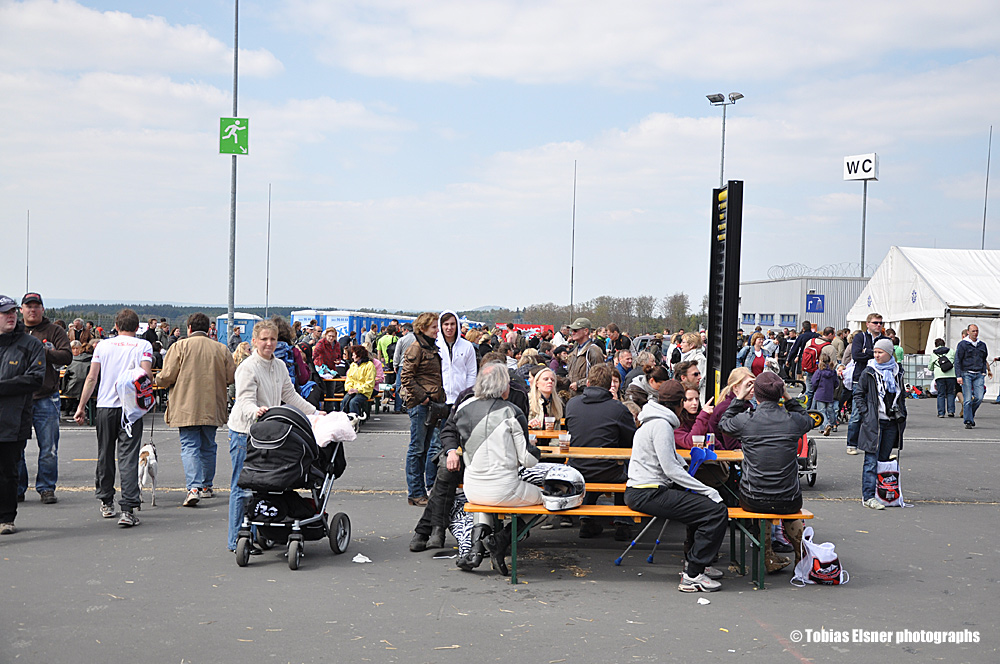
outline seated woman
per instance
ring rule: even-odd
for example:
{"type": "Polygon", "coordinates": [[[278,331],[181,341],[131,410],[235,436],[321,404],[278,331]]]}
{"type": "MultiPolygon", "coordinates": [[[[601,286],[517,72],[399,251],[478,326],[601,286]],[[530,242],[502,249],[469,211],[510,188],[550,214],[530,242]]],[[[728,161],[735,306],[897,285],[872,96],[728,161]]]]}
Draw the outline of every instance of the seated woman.
{"type": "Polygon", "coordinates": [[[700,396],[698,391],[694,389],[685,389],[681,410],[678,414],[680,424],[673,430],[677,449],[692,449],[695,436],[704,436],[711,431],[709,423],[714,408],[708,403],[703,408],[700,403],[700,396]]]}
{"type": "Polygon", "coordinates": [[[324,332],[323,336],[316,344],[313,350],[313,363],[317,368],[324,365],[331,370],[336,370],[336,366],[341,362],[342,356],[342,350],[337,339],[337,330],[333,327],[329,327],[324,332]]]}
{"type": "MultiPolygon", "coordinates": [[[[750,512],[776,514],[795,514],[802,508],[802,498],[798,475],[797,451],[799,438],[812,428],[813,422],[800,403],[787,395],[783,381],[776,373],[765,371],[753,381],[741,382],[735,389],[735,397],[720,420],[721,431],[741,440],[744,457],[739,489],[741,507],[750,512]],[[756,411],[749,411],[751,396],[756,396],[758,404],[756,411]],[[778,402],[784,398],[784,407],[778,402]]],[[[790,561],[774,552],[769,528],[765,537],[765,565],[769,573],[777,571],[788,565],[790,561]]],[[[802,520],[783,520],[785,534],[794,548],[797,563],[799,559],[802,528],[802,520]]]]}
{"type": "Polygon", "coordinates": [[[365,412],[368,400],[371,396],[375,386],[376,376],[375,366],[371,361],[367,350],[364,346],[356,345],[351,347],[350,352],[352,359],[352,363],[347,373],[345,384],[345,394],[341,403],[341,411],[345,413],[354,413],[361,417],[365,412]]]}
{"type": "Polygon", "coordinates": [[[764,343],[766,340],[763,334],[759,332],[755,332],[750,339],[750,344],[743,362],[743,367],[750,369],[754,376],[759,376],[765,369],[767,358],[771,357],[771,353],[764,349],[764,343]]]}
{"type": "MultiPolygon", "coordinates": [[[[498,363],[487,363],[480,369],[474,388],[475,398],[464,401],[453,412],[454,426],[463,442],[462,459],[465,463],[464,490],[469,501],[484,505],[513,507],[542,504],[541,485],[545,472],[555,464],[539,464],[540,451],[528,441],[526,417],[506,399],[510,390],[510,378],[505,366],[498,363]]],[[[484,546],[490,552],[495,569],[506,575],[506,566],[503,559],[510,542],[510,528],[494,533],[493,516],[479,513],[472,534],[472,550],[467,559],[459,559],[456,565],[467,571],[477,567],[482,559],[484,546]]],[[[448,470],[458,470],[460,458],[456,449],[450,449],[446,461],[448,470]]]]}
{"type": "Polygon", "coordinates": [[[716,449],[731,450],[741,449],[741,443],[739,439],[725,434],[719,427],[719,422],[735,396],[734,390],[740,385],[754,380],[754,376],[750,369],[743,367],[736,367],[730,373],[727,384],[719,394],[719,402],[713,408],[709,421],[709,429],[716,437],[716,449]]]}
{"type": "Polygon", "coordinates": [[[528,429],[544,429],[544,418],[549,417],[554,418],[554,429],[560,429],[563,415],[563,405],[562,400],[556,391],[556,374],[552,369],[545,367],[537,372],[531,380],[528,398],[529,405],[528,422],[528,429]]]}
{"type": "Polygon", "coordinates": [[[641,408],[650,400],[655,401],[658,397],[658,389],[665,382],[670,379],[666,368],[658,364],[650,364],[643,367],[643,374],[633,379],[625,392],[625,399],[633,401],[641,408]]]}
{"type": "Polygon", "coordinates": [[[686,524],[691,545],[685,553],[685,567],[678,589],[683,592],[711,592],[721,589],[721,584],[716,579],[723,575],[709,566],[718,553],[727,531],[728,511],[718,491],[705,485],[687,473],[684,462],[676,452],[674,430],[679,424],[678,416],[685,389],[676,381],[665,381],[658,390],[658,401],[648,401],[638,416],[642,425],[635,434],[631,459],[629,464],[625,502],[633,510],[686,524]]]}

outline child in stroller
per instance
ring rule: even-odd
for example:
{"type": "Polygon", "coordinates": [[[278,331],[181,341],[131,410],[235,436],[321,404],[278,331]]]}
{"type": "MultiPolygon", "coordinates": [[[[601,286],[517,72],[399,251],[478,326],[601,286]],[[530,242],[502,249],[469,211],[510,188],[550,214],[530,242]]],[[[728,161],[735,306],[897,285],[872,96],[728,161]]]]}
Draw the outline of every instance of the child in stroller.
{"type": "Polygon", "coordinates": [[[297,570],[301,560],[303,543],[329,537],[331,550],[336,554],[343,553],[349,544],[351,532],[350,520],[345,513],[337,513],[331,517],[326,512],[334,481],[343,473],[346,463],[342,442],[335,441],[324,447],[317,446],[310,421],[297,410],[288,406],[270,408],[251,428],[246,460],[238,480],[239,487],[252,491],[238,534],[236,553],[237,564],[242,567],[248,564],[254,535],[263,548],[268,548],[275,543],[286,544],[289,569],[297,570]],[[297,492],[298,487],[310,489],[311,497],[307,498],[297,492]]]}

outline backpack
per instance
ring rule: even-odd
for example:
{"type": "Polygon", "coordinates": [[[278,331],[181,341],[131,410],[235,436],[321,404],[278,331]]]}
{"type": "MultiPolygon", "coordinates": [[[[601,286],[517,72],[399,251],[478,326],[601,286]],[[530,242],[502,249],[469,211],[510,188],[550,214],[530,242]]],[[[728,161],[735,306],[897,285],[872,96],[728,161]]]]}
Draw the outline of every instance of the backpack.
{"type": "Polygon", "coordinates": [[[386,348],[386,355],[388,359],[388,364],[387,368],[390,370],[394,369],[393,365],[393,361],[399,338],[397,336],[397,339],[389,344],[386,348]]]}
{"type": "Polygon", "coordinates": [[[274,358],[282,360],[286,366],[290,378],[293,386],[298,385],[296,374],[296,368],[293,347],[286,342],[279,342],[277,345],[273,354],[274,358]]]}
{"type": "Polygon", "coordinates": [[[810,374],[815,372],[818,368],[819,360],[822,349],[831,343],[825,340],[817,345],[818,338],[812,338],[806,345],[804,351],[803,349],[801,366],[803,371],[810,374]]]}
{"type": "Polygon", "coordinates": [[[951,371],[954,367],[953,363],[947,356],[945,352],[938,352],[936,349],[934,352],[937,356],[937,365],[939,369],[943,372],[947,372],[951,371]]]}

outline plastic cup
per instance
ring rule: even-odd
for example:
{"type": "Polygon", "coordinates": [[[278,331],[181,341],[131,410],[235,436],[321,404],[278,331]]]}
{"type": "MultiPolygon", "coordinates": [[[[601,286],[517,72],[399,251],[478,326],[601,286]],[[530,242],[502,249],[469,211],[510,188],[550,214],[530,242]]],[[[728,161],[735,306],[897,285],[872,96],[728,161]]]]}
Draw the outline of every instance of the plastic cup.
{"type": "Polygon", "coordinates": [[[692,437],[694,447],[704,447],[706,438],[705,436],[696,436],[698,435],[692,437]]]}
{"type": "Polygon", "coordinates": [[[559,438],[559,444],[560,452],[564,453],[568,452],[570,445],[571,436],[567,433],[560,433],[559,438]]]}
{"type": "Polygon", "coordinates": [[[554,430],[555,424],[555,417],[544,417],[544,430],[554,430]]]}

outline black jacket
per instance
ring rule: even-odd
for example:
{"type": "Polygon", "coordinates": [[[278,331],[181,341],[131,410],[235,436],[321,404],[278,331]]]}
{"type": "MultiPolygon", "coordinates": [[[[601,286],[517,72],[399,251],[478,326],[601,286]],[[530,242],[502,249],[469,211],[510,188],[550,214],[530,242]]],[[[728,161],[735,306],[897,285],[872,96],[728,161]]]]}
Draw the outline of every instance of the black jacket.
{"type": "Polygon", "coordinates": [[[851,356],[855,363],[853,374],[853,381],[856,385],[869,361],[873,359],[874,343],[883,338],[889,338],[882,334],[874,338],[867,332],[863,332],[854,336],[851,346],[851,356]]]}
{"type": "MultiPolygon", "coordinates": [[[[599,387],[587,386],[582,395],[572,398],[567,404],[565,410],[566,425],[571,437],[571,446],[576,447],[626,447],[631,448],[636,430],[633,416],[622,403],[613,399],[609,390],[599,387]]],[[[589,474],[598,474],[619,465],[619,461],[596,459],[572,459],[569,464],[578,470],[587,478],[589,474]]]]}
{"type": "Polygon", "coordinates": [[[794,400],[787,401],[783,407],[776,402],[761,400],[755,412],[747,412],[751,402],[734,398],[720,420],[719,426],[724,433],[741,441],[744,455],[740,485],[740,494],[757,502],[793,502],[801,493],[798,477],[797,449],[799,438],[813,428],[813,421],[798,401],[794,400]]]}
{"type": "Polygon", "coordinates": [[[41,342],[26,333],[23,322],[18,321],[14,330],[9,333],[0,335],[0,442],[17,442],[29,439],[31,435],[33,404],[33,393],[41,387],[44,381],[46,368],[44,348],[41,342]]]}
{"type": "MultiPolygon", "coordinates": [[[[857,445],[860,451],[878,454],[881,437],[879,421],[880,412],[878,388],[874,367],[868,367],[861,375],[854,390],[852,407],[860,416],[857,445]]],[[[896,406],[896,420],[899,432],[898,445],[901,449],[907,414],[905,395],[902,391],[904,374],[902,366],[899,366],[896,381],[899,387],[894,398],[889,398],[896,406]]],[[[887,417],[890,410],[886,407],[887,417]]]]}
{"type": "Polygon", "coordinates": [[[806,342],[821,335],[812,331],[799,333],[788,352],[786,360],[787,363],[794,363],[799,355],[804,350],[806,342]]]}
{"type": "Polygon", "coordinates": [[[62,327],[51,322],[47,317],[43,317],[41,322],[37,326],[25,327],[26,332],[43,343],[48,340],[52,345],[52,349],[45,349],[46,373],[42,387],[34,393],[34,398],[50,397],[59,390],[59,369],[71,362],[73,358],[68,335],[62,327]]]}

